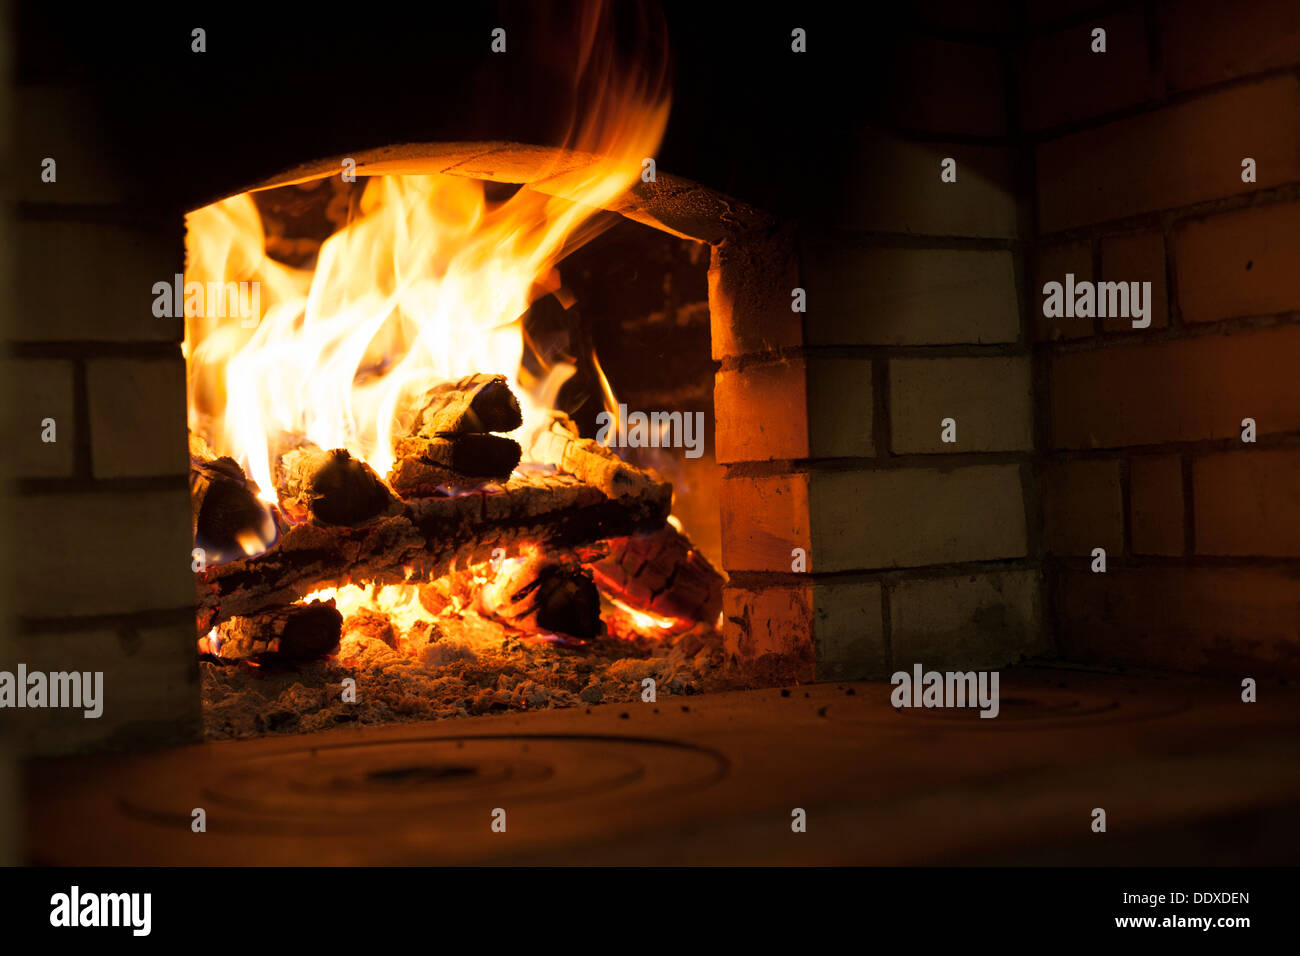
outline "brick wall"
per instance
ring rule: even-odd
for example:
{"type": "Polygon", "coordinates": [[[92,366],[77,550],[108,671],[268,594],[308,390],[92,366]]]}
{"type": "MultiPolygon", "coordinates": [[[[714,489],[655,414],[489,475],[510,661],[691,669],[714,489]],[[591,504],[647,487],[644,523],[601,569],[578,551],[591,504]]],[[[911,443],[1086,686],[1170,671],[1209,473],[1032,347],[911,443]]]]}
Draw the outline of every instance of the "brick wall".
{"type": "Polygon", "coordinates": [[[927,666],[996,667],[1045,651],[1035,471],[1034,364],[1022,314],[1024,169],[1007,108],[1012,62],[1007,20],[956,5],[929,4],[926,21],[892,47],[893,105],[885,126],[851,135],[834,165],[853,174],[833,205],[782,234],[723,244],[715,253],[711,281],[719,460],[728,467],[722,490],[724,564],[731,576],[725,607],[728,646],[737,659],[768,664],[767,675],[790,680],[881,677],[919,661],[927,666]],[[957,159],[957,182],[941,182],[941,160],[957,159]],[[791,313],[794,287],[806,289],[807,312],[791,313]],[[956,443],[941,441],[941,421],[956,420],[956,443]],[[807,554],[806,570],[793,567],[795,548],[807,554]],[[780,264],[754,272],[745,268],[756,260],[780,264]]]}
{"type": "Polygon", "coordinates": [[[71,710],[6,710],[3,718],[22,752],[46,754],[192,738],[197,734],[199,706],[194,642],[185,413],[185,366],[180,350],[183,320],[154,317],[152,286],[183,270],[183,226],[179,213],[130,199],[123,181],[75,138],[94,136],[95,106],[74,90],[40,85],[15,87],[15,136],[7,151],[9,195],[12,305],[3,365],[4,472],[12,498],[4,543],[14,631],[1,667],[11,670],[21,661],[32,671],[103,671],[103,716],[93,720],[71,710]],[[55,182],[41,181],[43,158],[55,159],[55,182]],[[44,420],[54,419],[55,442],[43,441],[44,420]]]}
{"type": "Polygon", "coordinates": [[[1038,17],[1021,57],[1021,108],[1036,171],[1035,359],[1039,372],[1038,402],[1049,454],[1040,473],[1051,614],[1062,655],[1092,663],[1258,674],[1300,674],[1300,491],[1300,390],[1296,386],[1300,346],[1300,6],[1285,0],[1255,0],[1238,6],[1191,0],[1075,10],[1038,17]],[[1070,271],[1079,279],[1151,282],[1156,302],[1149,329],[1134,329],[1127,320],[1043,319],[1041,287],[1070,271]],[[1093,26],[1107,28],[1107,53],[1088,49],[1093,26]],[[1090,555],[1097,546],[1107,551],[1107,571],[1094,574],[1090,555]],[[1242,442],[1244,418],[1257,422],[1257,442],[1242,442]],[[1257,163],[1257,182],[1242,182],[1242,160],[1257,163]]]}

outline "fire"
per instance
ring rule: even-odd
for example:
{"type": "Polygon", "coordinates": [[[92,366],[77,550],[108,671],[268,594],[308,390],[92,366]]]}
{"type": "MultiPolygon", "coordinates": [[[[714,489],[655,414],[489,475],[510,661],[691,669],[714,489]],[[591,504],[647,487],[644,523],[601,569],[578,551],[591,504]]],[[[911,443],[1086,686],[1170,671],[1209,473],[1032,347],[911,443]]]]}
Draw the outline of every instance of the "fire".
{"type": "Polygon", "coordinates": [[[387,615],[394,628],[403,634],[411,630],[417,622],[436,619],[420,603],[418,586],[398,584],[375,587],[363,587],[356,585],[320,589],[301,599],[301,603],[307,604],[314,600],[333,601],[346,622],[363,610],[379,612],[387,615]]]}
{"type": "MultiPolygon", "coordinates": [[[[410,434],[431,387],[478,373],[502,374],[511,380],[523,414],[523,429],[515,433],[528,464],[532,435],[550,425],[560,388],[575,368],[558,362],[537,375],[522,364],[528,343],[522,319],[537,297],[561,291],[557,266],[566,255],[613,223],[606,210],[637,180],[662,139],[669,108],[665,64],[652,56],[636,68],[613,41],[612,6],[592,3],[573,45],[575,110],[551,168],[534,174],[547,191],[520,188],[504,199],[490,199],[481,181],[449,175],[363,176],[350,220],[327,238],[305,269],[268,256],[265,230],[251,192],[236,195],[187,215],[186,338],[190,429],[216,452],[238,461],[269,504],[277,504],[277,479],[282,456],[308,443],[326,451],[343,449],[385,478],[395,463],[395,440],[410,434]]],[[[509,561],[498,569],[459,569],[458,591],[442,606],[414,583],[377,587],[360,581],[307,594],[301,601],[332,600],[346,621],[374,612],[387,616],[404,651],[414,654],[429,624],[477,611],[490,615],[512,602],[505,583],[518,565],[509,561]]],[[[637,634],[661,634],[680,625],[614,601],[637,634]]],[[[619,407],[610,383],[594,354],[592,359],[607,409],[619,407]]],[[[264,543],[242,535],[237,543],[248,556],[264,551],[264,543]]],[[[213,653],[221,648],[216,629],[204,640],[213,653]]]]}
{"type": "Polygon", "coordinates": [[[627,615],[634,630],[638,633],[645,635],[651,635],[658,631],[666,631],[681,626],[681,622],[675,619],[662,617],[638,610],[625,602],[606,594],[611,604],[627,615]]]}
{"type": "Polygon", "coordinates": [[[603,222],[592,218],[640,177],[643,159],[655,155],[668,115],[668,93],[652,71],[621,73],[600,26],[609,12],[595,7],[579,59],[584,80],[599,92],[571,128],[568,161],[549,178],[554,196],[523,188],[501,203],[490,203],[480,181],[443,175],[374,177],[364,186],[358,216],[324,242],[313,269],[296,269],[268,257],[262,224],[251,195],[242,193],[188,215],[186,288],[194,281],[219,292],[245,282],[259,283],[261,318],[243,322],[231,309],[187,304],[185,354],[189,362],[189,425],[219,453],[235,458],[274,504],[274,473],[279,456],[303,442],[347,450],[385,476],[394,462],[393,440],[408,424],[429,386],[477,372],[505,374],[515,382],[525,417],[521,443],[527,449],[529,432],[542,424],[572,366],[556,365],[540,381],[522,372],[523,314],[542,289],[554,287],[554,268],[563,256],[600,231],[603,222]],[[575,153],[590,162],[573,164],[575,153]]]}

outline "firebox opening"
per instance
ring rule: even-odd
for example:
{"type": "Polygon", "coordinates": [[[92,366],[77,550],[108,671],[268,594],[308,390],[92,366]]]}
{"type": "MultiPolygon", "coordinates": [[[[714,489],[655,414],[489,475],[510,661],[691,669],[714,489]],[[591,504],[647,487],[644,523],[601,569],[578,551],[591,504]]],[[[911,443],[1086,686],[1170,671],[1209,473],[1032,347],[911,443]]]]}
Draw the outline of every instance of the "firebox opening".
{"type": "Polygon", "coordinates": [[[439,175],[334,177],[245,192],[187,217],[186,319],[198,621],[205,732],[210,737],[313,730],[345,722],[375,723],[691,694],[723,686],[721,536],[707,281],[709,246],[608,213],[570,212],[574,204],[521,187],[439,175]]]}

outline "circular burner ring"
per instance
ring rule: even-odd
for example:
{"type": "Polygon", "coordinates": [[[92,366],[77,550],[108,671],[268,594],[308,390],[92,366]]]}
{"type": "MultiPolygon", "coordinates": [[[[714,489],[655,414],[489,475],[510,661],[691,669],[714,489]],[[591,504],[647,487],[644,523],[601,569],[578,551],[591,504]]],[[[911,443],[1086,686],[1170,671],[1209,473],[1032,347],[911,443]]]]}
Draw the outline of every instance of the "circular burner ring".
{"type": "Polygon", "coordinates": [[[709,786],[727,775],[727,759],[716,751],[668,740],[606,736],[521,736],[503,735],[383,739],[263,751],[237,761],[219,761],[210,774],[196,773],[182,793],[150,786],[147,780],[118,797],[118,804],[128,816],[169,828],[188,824],[193,807],[204,807],[210,830],[253,835],[314,835],[400,828],[405,821],[476,819],[492,807],[563,803],[580,812],[583,805],[613,795],[621,801],[653,800],[709,786]]]}

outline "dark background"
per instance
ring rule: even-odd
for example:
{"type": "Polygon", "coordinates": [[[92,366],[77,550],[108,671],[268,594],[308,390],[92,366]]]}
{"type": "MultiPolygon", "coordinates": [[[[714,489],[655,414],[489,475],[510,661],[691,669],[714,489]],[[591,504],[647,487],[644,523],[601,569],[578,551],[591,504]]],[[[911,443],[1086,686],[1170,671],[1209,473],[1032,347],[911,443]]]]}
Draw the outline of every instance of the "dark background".
{"type": "MultiPolygon", "coordinates": [[[[489,2],[278,7],[201,3],[178,9],[115,6],[97,11],[68,3],[18,2],[14,19],[18,35],[15,82],[81,86],[93,94],[115,150],[108,160],[142,202],[186,209],[214,200],[299,162],[400,142],[494,139],[556,144],[571,100],[573,2],[551,0],[533,4],[489,2]],[[490,33],[498,25],[507,29],[508,53],[490,54],[490,33]],[[207,30],[207,52],[191,53],[191,29],[207,30]]],[[[915,32],[994,45],[1012,40],[999,15],[964,16],[958,3],[928,2],[900,11],[873,5],[791,3],[784,9],[746,4],[666,1],[661,5],[614,4],[623,35],[667,35],[673,96],[670,123],[657,166],[788,217],[814,216],[834,202],[843,178],[853,174],[834,159],[866,126],[905,127],[896,104],[911,94],[893,67],[900,40],[915,32]],[[792,54],[790,30],[807,29],[810,55],[792,54]]]]}

